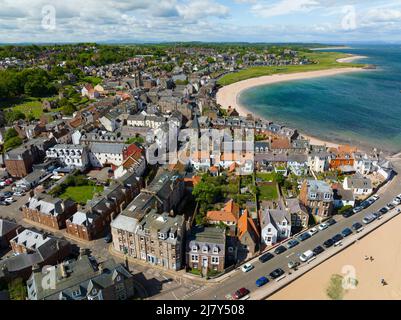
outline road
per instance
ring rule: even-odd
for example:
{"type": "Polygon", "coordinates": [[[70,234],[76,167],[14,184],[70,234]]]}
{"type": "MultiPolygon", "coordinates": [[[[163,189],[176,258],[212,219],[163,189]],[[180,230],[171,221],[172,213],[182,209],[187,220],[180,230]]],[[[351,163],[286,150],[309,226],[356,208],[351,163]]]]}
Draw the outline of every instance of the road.
{"type": "MultiPolygon", "coordinates": [[[[319,232],[312,237],[291,249],[289,249],[280,255],[276,255],[273,259],[263,264],[257,260],[253,263],[254,269],[248,273],[244,273],[239,269],[233,272],[231,276],[219,283],[213,284],[209,288],[193,292],[192,295],[185,297],[191,300],[208,300],[213,299],[220,300],[224,300],[239,288],[244,287],[251,291],[251,293],[257,289],[255,281],[262,276],[266,276],[272,271],[277,268],[281,268],[287,273],[290,271],[287,265],[290,260],[299,261],[299,256],[304,252],[308,250],[312,250],[319,245],[323,246],[323,242],[332,237],[346,228],[351,226],[356,222],[361,222],[366,214],[375,212],[393,200],[395,196],[401,193],[401,175],[396,175],[391,182],[379,190],[380,199],[368,208],[348,218],[340,216],[334,216],[337,223],[331,226],[327,229],[319,232]]],[[[393,164],[397,172],[401,172],[401,160],[393,160],[393,164]]],[[[333,250],[333,248],[325,249],[326,250],[333,250]]]]}

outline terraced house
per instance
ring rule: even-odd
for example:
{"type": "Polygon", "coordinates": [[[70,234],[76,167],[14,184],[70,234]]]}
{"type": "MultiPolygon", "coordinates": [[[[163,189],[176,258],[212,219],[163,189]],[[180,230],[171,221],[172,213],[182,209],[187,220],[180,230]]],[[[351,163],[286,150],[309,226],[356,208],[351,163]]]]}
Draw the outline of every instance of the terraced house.
{"type": "Polygon", "coordinates": [[[58,198],[54,198],[51,196],[43,193],[34,196],[30,198],[26,204],[21,207],[23,214],[24,218],[43,225],[59,230],[66,226],[66,221],[70,216],[76,212],[77,208],[76,203],[69,199],[63,200],[58,198]]]}
{"type": "Polygon", "coordinates": [[[333,207],[333,191],[330,185],[323,181],[315,180],[305,180],[302,184],[299,197],[301,204],[305,206],[310,214],[314,216],[318,219],[329,217],[332,213],[333,207]]]}

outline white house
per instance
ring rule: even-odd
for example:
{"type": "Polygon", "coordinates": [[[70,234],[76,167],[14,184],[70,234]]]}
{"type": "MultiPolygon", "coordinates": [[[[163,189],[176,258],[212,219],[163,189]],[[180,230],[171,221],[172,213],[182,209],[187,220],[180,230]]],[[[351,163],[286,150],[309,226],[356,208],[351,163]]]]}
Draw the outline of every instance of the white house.
{"type": "Polygon", "coordinates": [[[356,195],[368,195],[372,193],[373,189],[371,180],[369,178],[365,177],[358,173],[356,173],[356,174],[350,177],[346,177],[343,183],[343,188],[346,190],[352,190],[353,194],[356,195]]]}
{"type": "Polygon", "coordinates": [[[124,158],[124,151],[127,146],[126,144],[116,143],[100,143],[91,143],[90,148],[89,158],[90,162],[93,166],[98,168],[107,165],[121,166],[123,162],[124,158]]]}
{"type": "Polygon", "coordinates": [[[53,159],[57,159],[61,162],[68,167],[73,168],[85,168],[89,163],[88,151],[86,147],[81,145],[67,144],[57,144],[46,151],[47,158],[53,159]]]}
{"type": "Polygon", "coordinates": [[[291,217],[288,211],[280,209],[274,209],[264,208],[261,213],[261,217],[260,221],[261,225],[261,239],[267,246],[271,246],[278,242],[287,238],[291,235],[291,217]]]}
{"type": "Polygon", "coordinates": [[[372,172],[375,165],[377,165],[377,159],[375,158],[370,157],[365,153],[355,152],[354,155],[354,167],[355,171],[363,175],[364,175],[368,174],[372,172]]]}
{"type": "Polygon", "coordinates": [[[313,152],[309,154],[307,160],[307,164],[310,169],[315,172],[324,172],[328,170],[329,168],[330,156],[328,152],[324,151],[319,151],[321,152],[313,152]]]}

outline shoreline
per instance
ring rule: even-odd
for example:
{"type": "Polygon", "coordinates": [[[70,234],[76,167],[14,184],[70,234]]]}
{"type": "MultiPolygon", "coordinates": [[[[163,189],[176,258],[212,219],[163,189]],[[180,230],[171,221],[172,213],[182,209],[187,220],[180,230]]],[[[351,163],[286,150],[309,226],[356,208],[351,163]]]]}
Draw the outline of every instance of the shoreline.
{"type": "Polygon", "coordinates": [[[348,57],[342,58],[335,60],[339,63],[349,63],[353,62],[357,60],[369,58],[367,56],[359,55],[351,55],[348,57]]]}
{"type": "Polygon", "coordinates": [[[353,49],[352,47],[346,46],[336,46],[332,47],[328,47],[314,48],[310,48],[308,49],[312,51],[327,50],[336,50],[349,49],[353,49]]]}
{"type": "MultiPolygon", "coordinates": [[[[304,72],[289,74],[278,74],[249,79],[231,84],[223,87],[217,92],[216,97],[217,104],[220,104],[225,110],[230,106],[236,109],[240,116],[246,117],[249,114],[253,114],[256,112],[249,111],[246,107],[239,103],[239,98],[242,92],[248,89],[255,87],[277,83],[299,80],[310,79],[354,72],[363,72],[367,70],[360,68],[351,67],[347,68],[339,68],[304,72]]],[[[311,144],[324,145],[324,144],[329,147],[336,147],[342,144],[335,141],[329,141],[306,134],[302,132],[299,132],[300,135],[310,140],[311,144]]],[[[365,148],[358,145],[357,147],[363,150],[365,148]]],[[[260,117],[268,121],[265,117],[258,115],[260,117]]]]}

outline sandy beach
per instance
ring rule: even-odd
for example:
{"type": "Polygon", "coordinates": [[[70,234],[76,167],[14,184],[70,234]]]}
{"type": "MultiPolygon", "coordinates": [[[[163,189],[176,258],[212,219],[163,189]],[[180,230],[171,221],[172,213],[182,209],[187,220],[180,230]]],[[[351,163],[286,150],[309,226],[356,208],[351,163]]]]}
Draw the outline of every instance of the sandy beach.
{"type": "Polygon", "coordinates": [[[358,282],[356,288],[347,290],[344,294],[343,299],[348,300],[377,299],[401,299],[401,278],[398,271],[401,270],[401,235],[399,231],[401,228],[401,216],[399,215],[362,239],[358,242],[320,265],[310,272],[301,277],[269,298],[272,300],[296,300],[300,299],[305,300],[324,300],[329,299],[326,292],[331,276],[335,274],[342,275],[344,266],[352,266],[345,269],[355,271],[355,277],[358,282]],[[365,260],[365,255],[373,257],[373,261],[365,260]],[[387,285],[382,285],[380,281],[383,278],[387,283],[387,285]]]}
{"type": "MultiPolygon", "coordinates": [[[[242,105],[238,102],[238,98],[243,91],[253,87],[288,81],[307,79],[330,76],[353,72],[361,72],[361,68],[342,68],[323,70],[289,74],[279,74],[254,78],[238,82],[221,88],[217,93],[216,97],[217,103],[221,105],[224,109],[230,106],[235,108],[241,116],[245,116],[248,114],[253,112],[249,111],[242,105]]],[[[324,141],[320,139],[303,134],[302,135],[306,138],[310,139],[312,144],[322,145],[325,144],[329,147],[337,147],[338,143],[324,141]]]]}
{"type": "Polygon", "coordinates": [[[339,63],[349,63],[353,62],[357,60],[369,58],[367,56],[357,55],[351,55],[348,57],[335,60],[339,63]]]}

